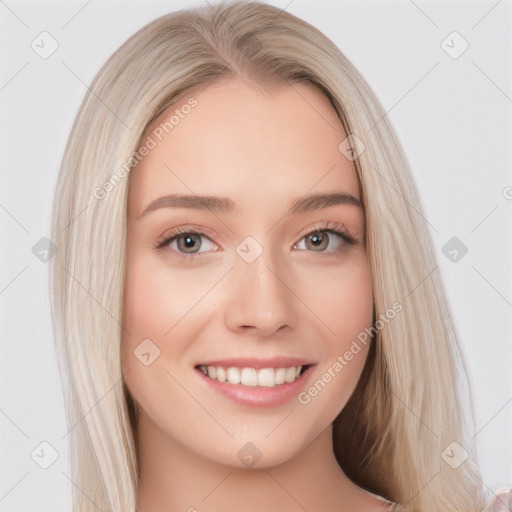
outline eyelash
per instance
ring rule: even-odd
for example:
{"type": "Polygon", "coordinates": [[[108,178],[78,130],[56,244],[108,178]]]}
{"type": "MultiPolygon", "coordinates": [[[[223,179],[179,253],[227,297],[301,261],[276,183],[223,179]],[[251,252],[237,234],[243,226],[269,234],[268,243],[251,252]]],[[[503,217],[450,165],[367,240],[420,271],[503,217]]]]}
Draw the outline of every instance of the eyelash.
{"type": "MultiPolygon", "coordinates": [[[[312,235],[317,233],[326,234],[333,234],[341,238],[348,245],[356,245],[356,240],[348,234],[344,225],[340,223],[330,221],[322,224],[321,226],[310,231],[301,237],[299,241],[312,235]]],[[[154,244],[154,249],[158,250],[162,250],[178,237],[180,234],[192,234],[202,236],[207,238],[213,242],[207,234],[198,230],[185,226],[183,227],[179,227],[166,234],[154,244]]],[[[202,253],[185,253],[177,251],[173,251],[178,253],[180,257],[192,259],[199,257],[202,253]]],[[[310,251],[332,256],[334,251],[310,251]]]]}

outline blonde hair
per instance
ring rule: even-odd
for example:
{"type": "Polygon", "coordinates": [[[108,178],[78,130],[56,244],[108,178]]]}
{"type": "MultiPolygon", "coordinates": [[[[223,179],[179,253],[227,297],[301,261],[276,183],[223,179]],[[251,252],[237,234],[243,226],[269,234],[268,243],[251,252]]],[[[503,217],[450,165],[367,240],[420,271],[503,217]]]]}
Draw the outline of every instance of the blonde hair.
{"type": "Polygon", "coordinates": [[[484,507],[475,447],[471,439],[474,417],[466,369],[418,194],[400,144],[379,102],[359,72],[324,34],[304,21],[273,6],[257,2],[224,3],[176,12],[158,18],[134,34],[108,59],[95,78],[78,111],[63,158],[55,194],[51,237],[59,249],[51,264],[51,296],[54,333],[69,430],[73,510],[135,511],[138,477],[133,403],[125,386],[121,370],[120,345],[122,331],[128,174],[146,128],[170,105],[217,80],[236,77],[270,87],[303,82],[315,85],[330,99],[347,134],[354,134],[365,149],[355,160],[366,219],[366,244],[372,273],[376,319],[398,300],[404,309],[374,335],[365,368],[353,396],[333,424],[334,452],[344,472],[359,486],[403,505],[406,511],[476,511],[484,507]],[[444,461],[442,452],[455,441],[470,455],[456,470],[444,461]]]}

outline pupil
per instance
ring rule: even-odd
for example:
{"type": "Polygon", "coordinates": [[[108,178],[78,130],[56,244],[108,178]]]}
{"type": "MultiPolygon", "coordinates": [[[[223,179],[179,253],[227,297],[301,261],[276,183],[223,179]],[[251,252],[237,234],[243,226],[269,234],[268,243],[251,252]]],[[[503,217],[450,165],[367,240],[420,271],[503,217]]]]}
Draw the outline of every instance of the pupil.
{"type": "Polygon", "coordinates": [[[186,249],[193,249],[195,244],[197,240],[196,239],[197,235],[196,235],[189,234],[180,239],[183,241],[183,242],[186,249]]]}
{"type": "Polygon", "coordinates": [[[322,246],[325,245],[326,238],[325,234],[321,233],[319,233],[310,236],[310,240],[313,246],[317,248],[322,246]]]}

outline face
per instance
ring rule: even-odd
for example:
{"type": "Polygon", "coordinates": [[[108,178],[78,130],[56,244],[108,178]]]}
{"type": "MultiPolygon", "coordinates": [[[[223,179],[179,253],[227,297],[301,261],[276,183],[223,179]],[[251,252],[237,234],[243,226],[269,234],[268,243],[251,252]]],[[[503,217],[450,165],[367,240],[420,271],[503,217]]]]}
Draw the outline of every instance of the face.
{"type": "Polygon", "coordinates": [[[365,224],[355,166],[337,147],[347,137],[330,102],[314,86],[298,83],[269,91],[235,80],[214,84],[172,106],[149,127],[142,140],[148,149],[129,177],[127,256],[123,318],[122,363],[127,387],[138,408],[139,425],[144,422],[146,432],[158,432],[162,442],[232,466],[244,466],[245,451],[263,454],[258,467],[267,467],[293,458],[329,427],[350,397],[365,363],[368,347],[363,344],[355,351],[353,341],[371,324],[373,316],[372,286],[364,242],[365,224]]]}

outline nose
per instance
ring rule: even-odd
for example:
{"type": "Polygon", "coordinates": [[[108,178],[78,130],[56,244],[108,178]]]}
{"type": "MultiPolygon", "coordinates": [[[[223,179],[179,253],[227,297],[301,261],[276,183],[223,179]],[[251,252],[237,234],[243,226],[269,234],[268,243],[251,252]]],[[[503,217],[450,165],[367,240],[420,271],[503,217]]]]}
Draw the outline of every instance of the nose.
{"type": "Polygon", "coordinates": [[[230,273],[225,315],[225,322],[228,328],[238,333],[250,332],[263,337],[269,337],[281,330],[292,330],[296,328],[298,319],[298,299],[284,265],[279,265],[275,258],[271,257],[270,251],[265,250],[253,263],[248,263],[241,258],[235,257],[234,269],[230,273]]]}

